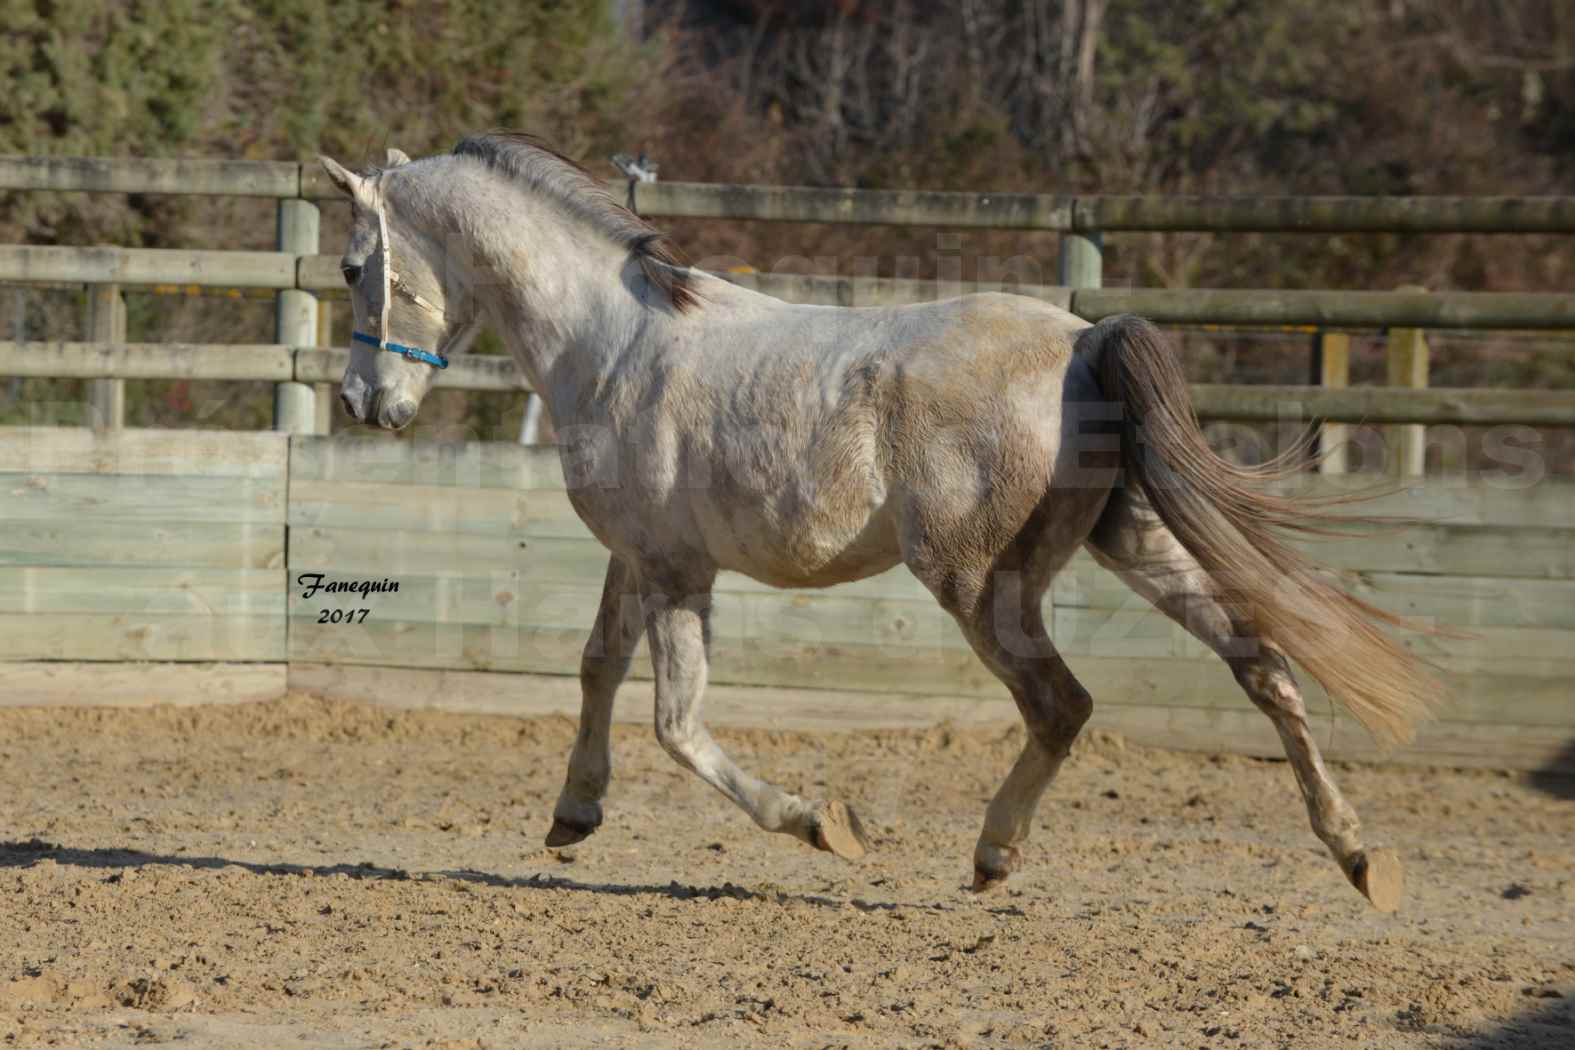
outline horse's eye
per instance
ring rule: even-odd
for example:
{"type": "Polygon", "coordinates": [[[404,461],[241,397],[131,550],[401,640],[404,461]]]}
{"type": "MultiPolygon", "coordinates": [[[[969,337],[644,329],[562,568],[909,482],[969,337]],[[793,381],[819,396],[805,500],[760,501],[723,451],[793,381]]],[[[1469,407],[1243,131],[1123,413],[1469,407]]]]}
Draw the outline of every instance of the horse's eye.
{"type": "Polygon", "coordinates": [[[347,286],[354,287],[358,282],[361,276],[362,271],[362,267],[355,265],[345,264],[341,266],[341,271],[344,279],[347,286]]]}

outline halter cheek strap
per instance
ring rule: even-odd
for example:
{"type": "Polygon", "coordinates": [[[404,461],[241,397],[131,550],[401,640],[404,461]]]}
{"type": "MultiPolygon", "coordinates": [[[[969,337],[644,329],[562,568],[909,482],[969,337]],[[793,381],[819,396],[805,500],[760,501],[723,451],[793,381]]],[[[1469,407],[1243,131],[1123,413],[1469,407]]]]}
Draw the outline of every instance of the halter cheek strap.
{"type": "Polygon", "coordinates": [[[382,187],[382,179],[379,177],[377,191],[377,213],[379,225],[379,238],[383,287],[380,308],[379,340],[378,344],[379,350],[389,348],[386,339],[391,305],[393,277],[391,266],[391,251],[386,216],[386,210],[382,187]]]}
{"type": "Polygon", "coordinates": [[[388,322],[392,296],[395,290],[418,307],[446,322],[446,312],[404,285],[392,268],[385,206],[379,186],[377,202],[383,286],[379,324],[379,333],[376,337],[357,331],[352,332],[353,341],[375,347],[381,351],[395,352],[411,360],[417,361],[445,370],[449,365],[448,354],[463,352],[479,331],[480,319],[475,317],[434,352],[402,344],[387,342],[388,322]]]}

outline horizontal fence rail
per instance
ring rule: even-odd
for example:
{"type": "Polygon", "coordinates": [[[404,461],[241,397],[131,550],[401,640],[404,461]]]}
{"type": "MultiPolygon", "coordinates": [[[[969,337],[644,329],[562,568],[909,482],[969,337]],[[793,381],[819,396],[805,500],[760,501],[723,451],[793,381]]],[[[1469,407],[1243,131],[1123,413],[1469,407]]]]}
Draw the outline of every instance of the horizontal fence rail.
{"type": "Polygon", "coordinates": [[[190,159],[115,158],[0,156],[0,190],[28,190],[244,196],[275,198],[300,198],[303,167],[301,163],[190,159]]]}
{"type": "Polygon", "coordinates": [[[654,217],[685,217],[792,222],[815,222],[1062,231],[1074,229],[1074,199],[1050,194],[877,190],[668,182],[637,184],[634,191],[635,209],[642,215],[654,217]]]}
{"type": "Polygon", "coordinates": [[[1359,387],[1337,388],[1285,385],[1193,384],[1194,407],[1201,418],[1243,421],[1322,419],[1336,422],[1482,425],[1575,426],[1575,391],[1539,391],[1468,388],[1431,388],[1359,387]]]}
{"type": "MultiPolygon", "coordinates": [[[[1071,289],[1052,286],[781,274],[743,273],[718,276],[795,302],[828,305],[888,305],[987,290],[1007,290],[1054,302],[1091,321],[1119,313],[1138,313],[1158,323],[1516,329],[1575,329],[1575,296],[1549,293],[1442,292],[1434,293],[1251,289],[1071,289]]],[[[89,283],[203,285],[324,291],[344,288],[337,256],[191,250],[0,246],[0,282],[58,282],[71,280],[89,283]]]]}
{"type": "MultiPolygon", "coordinates": [[[[1197,414],[1206,419],[1249,421],[1287,421],[1321,419],[1339,422],[1554,426],[1575,426],[1575,391],[1365,387],[1345,388],[1279,385],[1194,384],[1192,388],[1197,414]]],[[[337,383],[349,361],[349,349],[292,348],[273,345],[211,345],[0,342],[0,375],[54,378],[164,380],[180,379],[293,381],[303,383],[337,383]]],[[[491,392],[528,391],[528,384],[511,358],[489,355],[453,358],[450,368],[436,374],[437,388],[491,392]]]]}
{"type": "Polygon", "coordinates": [[[0,375],[24,377],[159,380],[182,379],[244,381],[249,380],[292,381],[296,368],[290,348],[273,344],[231,345],[154,343],[150,344],[114,344],[71,342],[0,342],[0,375]]]}
{"type": "Polygon", "coordinates": [[[863,190],[673,182],[637,183],[634,192],[636,210],[647,216],[936,226],[1061,231],[1266,232],[1299,233],[1575,233],[1575,197],[1074,197],[1040,194],[863,190]]]}
{"type": "Polygon", "coordinates": [[[0,245],[0,281],[21,283],[74,281],[92,284],[149,285],[188,284],[281,289],[297,288],[297,256],[279,252],[172,249],[128,249],[109,247],[24,246],[0,245]]]}
{"type": "Polygon", "coordinates": [[[1135,313],[1161,324],[1308,325],[1313,326],[1514,329],[1550,329],[1575,327],[1575,296],[1550,293],[1447,292],[1435,293],[1252,289],[1076,289],[1071,311],[1092,322],[1114,314],[1135,313]]]}
{"type": "MultiPolygon", "coordinates": [[[[800,222],[868,223],[1077,231],[1361,232],[1575,234],[1575,196],[1512,197],[1155,197],[853,189],[670,182],[635,184],[636,210],[653,217],[695,217],[800,222]]],[[[223,195],[334,200],[341,196],[316,163],[180,159],[0,156],[0,190],[223,195]]],[[[625,182],[608,181],[621,198],[628,192],[625,182]]]]}
{"type": "Polygon", "coordinates": [[[1441,292],[1358,292],[1338,290],[1073,288],[1029,284],[925,281],[902,279],[728,272],[723,278],[791,302],[820,305],[871,306],[926,301],[984,291],[999,291],[1035,297],[1055,304],[1092,322],[1121,313],[1136,313],[1158,323],[1260,326],[1300,325],[1322,327],[1382,328],[1387,327],[1511,329],[1575,329],[1575,296],[1545,293],[1441,292]]]}
{"type": "Polygon", "coordinates": [[[1069,310],[1073,307],[1074,290],[1070,287],[1006,282],[941,282],[919,279],[806,275],[787,273],[730,272],[716,275],[730,282],[793,303],[814,305],[872,307],[934,301],[955,296],[988,292],[1002,292],[1035,298],[1069,310]]]}
{"type": "Polygon", "coordinates": [[[1073,216],[1073,229],[1090,231],[1384,233],[1534,233],[1554,234],[1575,232],[1575,197],[1368,197],[1346,196],[1308,197],[1191,197],[1105,196],[1077,198],[1073,216]]]}

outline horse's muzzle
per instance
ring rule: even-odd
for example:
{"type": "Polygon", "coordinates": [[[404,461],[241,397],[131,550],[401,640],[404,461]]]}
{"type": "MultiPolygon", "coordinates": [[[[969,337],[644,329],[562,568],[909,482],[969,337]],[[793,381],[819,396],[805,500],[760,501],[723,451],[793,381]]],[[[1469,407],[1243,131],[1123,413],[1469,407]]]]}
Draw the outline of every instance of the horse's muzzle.
{"type": "Polygon", "coordinates": [[[390,404],[384,403],[380,408],[377,415],[378,424],[384,428],[398,430],[407,425],[415,417],[417,410],[417,405],[415,401],[408,399],[403,399],[390,404]]]}
{"type": "Polygon", "coordinates": [[[418,405],[416,401],[407,397],[390,397],[388,391],[374,390],[361,378],[352,373],[347,373],[341,382],[340,399],[349,417],[359,422],[373,422],[386,429],[401,429],[410,423],[417,413],[418,405]]]}

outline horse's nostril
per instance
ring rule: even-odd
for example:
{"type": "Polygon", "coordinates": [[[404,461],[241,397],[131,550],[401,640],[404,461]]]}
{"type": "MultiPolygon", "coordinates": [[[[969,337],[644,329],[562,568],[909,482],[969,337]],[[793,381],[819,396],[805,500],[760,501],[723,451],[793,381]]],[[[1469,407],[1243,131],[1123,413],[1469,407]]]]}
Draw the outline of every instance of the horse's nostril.
{"type": "Polygon", "coordinates": [[[346,413],[351,419],[359,421],[359,417],[356,412],[355,405],[351,397],[342,390],[340,393],[340,400],[346,413]]]}

